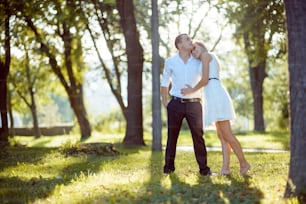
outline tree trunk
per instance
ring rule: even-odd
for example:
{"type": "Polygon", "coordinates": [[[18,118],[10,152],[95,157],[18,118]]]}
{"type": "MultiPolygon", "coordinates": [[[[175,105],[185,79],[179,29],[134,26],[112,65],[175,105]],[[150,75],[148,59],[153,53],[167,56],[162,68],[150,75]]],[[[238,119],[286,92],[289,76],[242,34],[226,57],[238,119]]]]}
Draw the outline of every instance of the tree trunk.
{"type": "MultiPolygon", "coordinates": [[[[40,138],[41,134],[39,127],[38,119],[37,114],[37,110],[35,98],[35,87],[34,89],[35,80],[32,80],[31,78],[30,65],[30,59],[29,55],[28,50],[26,47],[26,45],[24,45],[25,49],[26,61],[26,76],[28,87],[28,92],[30,95],[30,103],[28,103],[25,101],[27,101],[25,96],[24,98],[25,102],[27,103],[31,111],[32,115],[33,123],[34,134],[35,138],[40,138]]],[[[22,95],[22,93],[19,94],[22,95]]]]}
{"type": "Polygon", "coordinates": [[[290,87],[289,86],[290,94],[290,129],[291,133],[290,148],[290,161],[289,176],[285,193],[285,197],[290,197],[297,196],[300,203],[306,203],[306,161],[305,157],[306,153],[306,128],[305,124],[306,110],[306,56],[306,38],[305,34],[306,30],[306,5],[304,0],[285,0],[286,20],[287,18],[288,48],[289,77],[290,87]]]}
{"type": "Polygon", "coordinates": [[[9,22],[10,18],[10,6],[8,0],[4,0],[5,20],[4,18],[5,46],[5,59],[4,63],[0,58],[0,108],[1,116],[0,137],[0,143],[2,143],[6,145],[8,144],[8,138],[9,134],[8,127],[7,106],[7,77],[9,73],[10,62],[11,58],[10,43],[10,26],[9,22]]]}
{"type": "Polygon", "coordinates": [[[254,111],[253,113],[254,117],[254,131],[264,132],[265,131],[265,127],[263,115],[264,115],[263,108],[263,83],[266,76],[265,69],[266,62],[260,62],[258,66],[254,67],[250,67],[249,70],[250,79],[252,91],[254,111]]]}
{"type": "Polygon", "coordinates": [[[0,136],[0,143],[8,143],[8,137],[9,133],[8,128],[7,106],[6,107],[7,101],[7,76],[4,74],[3,74],[6,68],[5,67],[4,63],[0,62],[0,99],[1,97],[0,104],[1,117],[0,136]]]}
{"type": "Polygon", "coordinates": [[[30,105],[33,121],[33,125],[35,138],[39,138],[41,135],[41,133],[39,127],[38,119],[37,115],[37,111],[35,99],[33,90],[30,90],[31,101],[31,105],[30,105]]]}
{"type": "Polygon", "coordinates": [[[11,94],[9,91],[7,94],[8,99],[7,101],[7,105],[9,116],[10,125],[9,130],[9,136],[14,137],[15,135],[14,124],[14,120],[12,107],[11,100],[11,94]]]}
{"type": "Polygon", "coordinates": [[[137,30],[135,17],[134,14],[134,6],[132,0],[117,0],[117,7],[119,12],[120,18],[120,23],[124,34],[126,46],[126,50],[128,63],[128,102],[126,110],[127,120],[127,124],[125,137],[123,141],[123,145],[145,145],[143,138],[143,127],[142,104],[142,79],[143,61],[144,63],[143,54],[143,50],[141,45],[139,41],[139,34],[137,30]]]}
{"type": "Polygon", "coordinates": [[[152,100],[152,123],[153,121],[152,128],[153,138],[152,145],[152,149],[156,151],[161,151],[162,149],[162,145],[161,141],[162,141],[161,131],[162,127],[161,116],[161,111],[160,88],[160,67],[159,44],[159,35],[158,28],[159,24],[158,19],[158,4],[157,0],[152,0],[152,15],[151,19],[152,29],[152,54],[153,52],[152,59],[152,93],[153,91],[152,100]]]}
{"type": "Polygon", "coordinates": [[[85,107],[83,100],[83,88],[81,83],[76,81],[74,72],[72,65],[72,41],[73,37],[71,34],[70,30],[69,23],[63,22],[63,32],[61,36],[64,43],[64,54],[65,62],[70,84],[69,90],[68,90],[70,103],[79,124],[81,133],[81,137],[83,140],[87,138],[91,135],[91,129],[90,124],[87,118],[87,115],[85,107]]]}
{"type": "MultiPolygon", "coordinates": [[[[36,36],[36,40],[41,44],[40,50],[47,55],[51,67],[53,71],[59,79],[61,83],[65,89],[67,94],[69,98],[70,104],[74,112],[78,122],[80,128],[81,134],[81,139],[85,139],[91,136],[91,129],[90,124],[87,118],[85,107],[83,101],[83,97],[82,84],[75,81],[75,79],[72,70],[71,55],[70,57],[71,51],[68,49],[71,49],[71,39],[68,33],[64,33],[62,36],[64,42],[65,50],[65,60],[67,72],[69,76],[69,80],[66,80],[59,66],[55,55],[51,51],[47,44],[44,43],[42,38],[38,32],[35,26],[30,17],[26,16],[25,15],[25,19],[28,25],[32,30],[36,36]]],[[[65,32],[68,32],[69,28],[68,29],[64,24],[65,32]]]]}
{"type": "MultiPolygon", "coordinates": [[[[254,127],[254,131],[264,132],[265,131],[265,127],[263,115],[263,83],[266,76],[265,68],[266,66],[266,62],[265,58],[261,58],[261,61],[254,63],[257,65],[253,65],[255,60],[253,58],[251,49],[252,51],[251,45],[249,41],[249,36],[247,32],[245,32],[243,38],[244,36],[244,44],[248,59],[249,69],[250,82],[252,91],[253,101],[253,105],[254,127]]],[[[264,42],[257,42],[262,44],[262,46],[264,46],[264,42]]]]}
{"type": "Polygon", "coordinates": [[[71,106],[74,112],[78,122],[80,128],[81,134],[81,139],[83,139],[83,140],[87,138],[91,135],[91,129],[90,124],[87,118],[87,115],[83,101],[83,94],[82,85],[80,85],[70,91],[72,91],[72,93],[69,92],[69,98],[71,106]]]}

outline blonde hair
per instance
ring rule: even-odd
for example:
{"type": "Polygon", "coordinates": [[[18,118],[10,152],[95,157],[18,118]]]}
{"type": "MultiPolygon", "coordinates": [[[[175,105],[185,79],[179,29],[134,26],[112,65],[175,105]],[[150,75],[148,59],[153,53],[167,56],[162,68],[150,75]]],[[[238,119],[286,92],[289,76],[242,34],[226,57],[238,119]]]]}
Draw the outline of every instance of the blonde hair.
{"type": "Polygon", "coordinates": [[[194,40],[193,43],[194,44],[198,45],[204,49],[206,51],[208,51],[207,47],[201,42],[196,40],[194,40]]]}

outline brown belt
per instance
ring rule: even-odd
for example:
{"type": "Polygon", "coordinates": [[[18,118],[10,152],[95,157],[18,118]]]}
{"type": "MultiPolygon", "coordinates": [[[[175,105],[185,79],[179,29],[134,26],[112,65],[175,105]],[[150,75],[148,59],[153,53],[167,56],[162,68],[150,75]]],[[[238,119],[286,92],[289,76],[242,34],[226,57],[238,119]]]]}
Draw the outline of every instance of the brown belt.
{"type": "Polygon", "coordinates": [[[202,100],[199,98],[182,98],[174,96],[172,98],[173,100],[177,100],[181,102],[182,103],[188,103],[195,102],[199,102],[202,100]]]}

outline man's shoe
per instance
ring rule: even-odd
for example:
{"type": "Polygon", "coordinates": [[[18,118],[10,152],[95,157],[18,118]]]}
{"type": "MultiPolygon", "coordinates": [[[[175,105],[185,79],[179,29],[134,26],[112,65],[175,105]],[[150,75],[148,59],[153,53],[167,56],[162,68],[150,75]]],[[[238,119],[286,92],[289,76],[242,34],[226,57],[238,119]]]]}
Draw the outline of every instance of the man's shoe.
{"type": "Polygon", "coordinates": [[[200,174],[203,176],[212,176],[216,175],[216,174],[209,170],[209,171],[206,172],[200,171],[200,174]]]}
{"type": "Polygon", "coordinates": [[[170,168],[164,167],[164,173],[167,174],[173,173],[175,170],[174,166],[173,168],[170,168]]]}

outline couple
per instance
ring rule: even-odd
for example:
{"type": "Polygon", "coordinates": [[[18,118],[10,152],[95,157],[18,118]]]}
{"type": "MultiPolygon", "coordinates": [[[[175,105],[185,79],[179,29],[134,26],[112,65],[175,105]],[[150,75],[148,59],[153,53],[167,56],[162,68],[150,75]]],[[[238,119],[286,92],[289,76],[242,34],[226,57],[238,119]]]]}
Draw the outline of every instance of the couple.
{"type": "Polygon", "coordinates": [[[168,134],[165,159],[164,173],[168,174],[175,171],[175,158],[177,141],[183,119],[186,118],[189,127],[191,131],[196,159],[198,163],[200,175],[212,175],[211,169],[207,166],[207,152],[203,135],[204,132],[203,117],[206,125],[215,122],[217,133],[222,145],[223,163],[220,173],[222,175],[230,175],[230,154],[232,148],[238,159],[240,164],[240,174],[246,174],[250,167],[244,156],[240,143],[232,133],[230,124],[230,120],[234,118],[234,112],[231,100],[227,92],[223,87],[219,79],[219,65],[216,56],[208,52],[207,48],[200,42],[193,42],[191,38],[186,34],[179,34],[175,40],[175,46],[179,53],[171,57],[166,60],[161,82],[161,88],[162,104],[167,108],[168,126],[168,134]],[[204,117],[202,113],[201,97],[204,95],[204,117]],[[170,94],[172,98],[169,102],[167,98],[170,84],[171,84],[170,94]],[[204,85],[204,94],[201,91],[204,85]]]}

